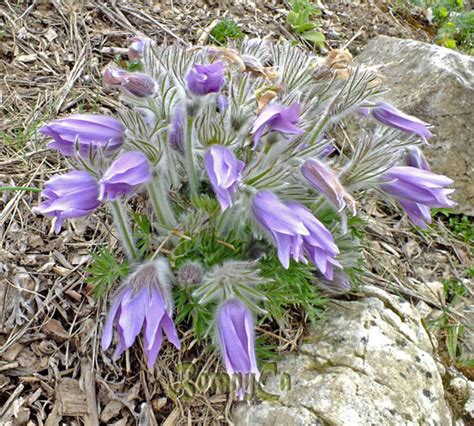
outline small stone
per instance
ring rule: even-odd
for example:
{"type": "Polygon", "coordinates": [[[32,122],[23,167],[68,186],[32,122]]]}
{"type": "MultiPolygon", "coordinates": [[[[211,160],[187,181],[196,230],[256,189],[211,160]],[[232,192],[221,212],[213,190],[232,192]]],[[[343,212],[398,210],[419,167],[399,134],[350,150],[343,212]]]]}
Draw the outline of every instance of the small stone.
{"type": "Polygon", "coordinates": [[[452,391],[460,398],[465,398],[468,394],[469,393],[468,388],[468,381],[465,379],[461,377],[457,377],[453,379],[452,379],[449,385],[452,391]]]}

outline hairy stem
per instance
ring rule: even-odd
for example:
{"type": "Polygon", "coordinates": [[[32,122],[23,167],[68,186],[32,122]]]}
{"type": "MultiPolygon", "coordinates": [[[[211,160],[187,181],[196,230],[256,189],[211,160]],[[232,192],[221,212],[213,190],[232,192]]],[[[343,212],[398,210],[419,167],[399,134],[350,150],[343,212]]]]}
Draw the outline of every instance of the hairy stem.
{"type": "Polygon", "coordinates": [[[150,182],[147,187],[150,198],[152,204],[153,210],[159,221],[161,226],[165,228],[170,229],[174,228],[177,224],[176,219],[169,203],[168,196],[165,190],[163,183],[163,178],[156,173],[153,178],[150,182]]]}
{"type": "Polygon", "coordinates": [[[125,209],[123,205],[119,200],[115,200],[110,203],[112,213],[114,221],[115,226],[119,234],[120,239],[124,247],[127,256],[129,260],[133,262],[133,261],[137,260],[137,253],[136,248],[134,244],[128,219],[125,209]]]}
{"type": "Polygon", "coordinates": [[[193,146],[193,117],[187,117],[186,131],[185,150],[185,166],[189,181],[190,193],[191,197],[197,195],[198,185],[198,181],[195,168],[193,146]]]}

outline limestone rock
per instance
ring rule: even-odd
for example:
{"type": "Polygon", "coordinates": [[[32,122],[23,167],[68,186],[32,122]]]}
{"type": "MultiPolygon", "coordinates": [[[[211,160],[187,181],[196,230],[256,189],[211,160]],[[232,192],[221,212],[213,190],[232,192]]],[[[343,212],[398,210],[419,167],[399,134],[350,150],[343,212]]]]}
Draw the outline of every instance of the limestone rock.
{"type": "Polygon", "coordinates": [[[383,95],[385,99],[404,111],[434,125],[432,132],[436,135],[430,139],[430,146],[424,146],[423,151],[427,156],[434,172],[446,175],[454,179],[457,191],[453,198],[459,202],[458,210],[473,215],[474,213],[474,58],[443,47],[411,40],[401,39],[384,36],[379,36],[369,42],[362,53],[356,58],[355,63],[375,67],[384,79],[384,84],[390,91],[383,95]]]}
{"type": "Polygon", "coordinates": [[[395,425],[404,424],[447,425],[452,424],[451,413],[445,401],[442,381],[433,353],[431,340],[420,320],[419,313],[407,302],[374,287],[364,287],[367,296],[357,301],[339,302],[328,309],[326,320],[317,327],[306,340],[299,354],[288,356],[278,364],[278,375],[267,375],[262,386],[266,392],[279,396],[278,400],[252,405],[241,403],[233,413],[236,425],[288,425],[299,424],[360,425],[395,425]],[[291,389],[281,391],[279,377],[285,373],[291,375],[291,389]]]}

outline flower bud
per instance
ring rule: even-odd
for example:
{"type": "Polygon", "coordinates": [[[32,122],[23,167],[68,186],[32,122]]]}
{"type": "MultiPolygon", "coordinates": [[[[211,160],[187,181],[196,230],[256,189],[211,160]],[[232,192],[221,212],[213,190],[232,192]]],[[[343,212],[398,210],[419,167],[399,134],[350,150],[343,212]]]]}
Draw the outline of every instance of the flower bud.
{"type": "Polygon", "coordinates": [[[327,165],[320,161],[315,159],[310,159],[305,161],[301,168],[302,174],[313,187],[322,194],[340,211],[344,209],[347,205],[351,210],[353,215],[356,215],[355,201],[352,196],[348,193],[339,181],[337,175],[327,165]]]}
{"type": "Polygon", "coordinates": [[[335,268],[333,274],[333,278],[330,280],[323,275],[319,273],[316,274],[316,284],[328,293],[333,294],[338,294],[348,292],[351,288],[351,283],[348,276],[343,270],[339,268],[335,268]]]}
{"type": "Polygon", "coordinates": [[[128,55],[130,60],[138,60],[141,56],[143,53],[145,46],[152,43],[151,39],[143,35],[139,34],[138,34],[131,39],[132,42],[129,48],[129,50],[128,55]]]}
{"type": "Polygon", "coordinates": [[[188,287],[192,287],[201,284],[204,273],[204,271],[202,267],[199,263],[195,262],[188,262],[181,266],[178,272],[178,283],[184,288],[188,287]]]}
{"type": "Polygon", "coordinates": [[[417,146],[408,148],[404,159],[407,166],[413,167],[424,170],[429,171],[431,170],[428,162],[422,152],[417,146]]]}
{"type": "Polygon", "coordinates": [[[137,97],[149,97],[154,95],[156,91],[156,83],[151,77],[144,73],[134,72],[131,73],[117,67],[110,67],[105,70],[104,75],[104,82],[108,85],[114,87],[119,87],[126,90],[129,93],[137,97]]]}

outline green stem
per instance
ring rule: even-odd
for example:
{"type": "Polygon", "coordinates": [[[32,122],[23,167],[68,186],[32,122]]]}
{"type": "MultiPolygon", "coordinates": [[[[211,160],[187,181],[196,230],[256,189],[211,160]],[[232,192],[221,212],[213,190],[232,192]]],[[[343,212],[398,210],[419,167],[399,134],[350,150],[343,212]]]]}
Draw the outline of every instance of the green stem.
{"type": "Polygon", "coordinates": [[[137,259],[137,252],[133,240],[127,215],[123,205],[118,199],[110,203],[112,213],[114,221],[116,227],[128,258],[132,262],[137,259]]]}
{"type": "Polygon", "coordinates": [[[163,183],[163,178],[158,175],[155,175],[147,187],[154,213],[157,217],[162,227],[169,229],[175,228],[177,224],[176,219],[169,203],[168,196],[165,190],[163,183]]]}
{"type": "Polygon", "coordinates": [[[329,120],[327,113],[319,120],[316,129],[311,138],[308,144],[309,146],[313,145],[320,135],[322,131],[325,127],[329,120]]]}
{"type": "Polygon", "coordinates": [[[197,195],[198,185],[198,181],[195,168],[193,148],[193,118],[188,116],[187,121],[186,130],[185,153],[185,161],[186,171],[188,175],[190,191],[190,195],[193,196],[197,195]]]}
{"type": "Polygon", "coordinates": [[[37,192],[41,192],[41,189],[39,188],[27,187],[0,187],[0,191],[26,191],[37,192]]]}

